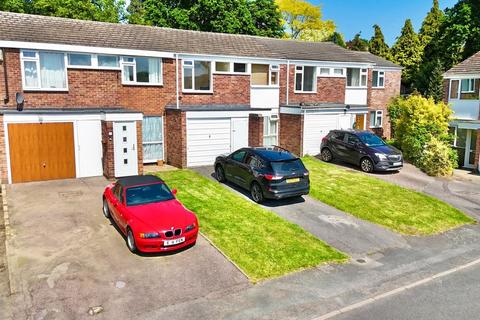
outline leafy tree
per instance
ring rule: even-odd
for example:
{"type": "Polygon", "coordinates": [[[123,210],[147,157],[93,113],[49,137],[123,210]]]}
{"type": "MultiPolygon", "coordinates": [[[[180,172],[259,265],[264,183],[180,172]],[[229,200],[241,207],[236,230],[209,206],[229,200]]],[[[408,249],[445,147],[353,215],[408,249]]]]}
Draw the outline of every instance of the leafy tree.
{"type": "Polygon", "coordinates": [[[286,27],[287,31],[286,36],[293,39],[301,39],[305,36],[305,40],[309,40],[324,39],[334,32],[336,27],[333,21],[329,20],[322,20],[322,16],[321,7],[313,5],[306,1],[302,0],[277,0],[277,3],[283,18],[283,23],[286,27]]]}
{"type": "Polygon", "coordinates": [[[374,30],[374,35],[371,39],[369,43],[369,50],[371,53],[384,58],[390,60],[392,59],[389,46],[385,43],[385,39],[381,29],[380,26],[376,25],[373,26],[374,30]]]}
{"type": "Polygon", "coordinates": [[[418,68],[422,58],[423,49],[418,36],[414,30],[410,19],[407,19],[403,28],[402,29],[400,37],[398,37],[396,43],[393,45],[392,50],[393,61],[404,67],[402,74],[402,83],[407,91],[411,91],[414,78],[418,71],[418,68]]]}
{"type": "Polygon", "coordinates": [[[129,5],[127,8],[127,17],[128,23],[133,24],[146,24],[144,20],[145,11],[144,8],[144,0],[131,0],[129,5]]]}
{"type": "Polygon", "coordinates": [[[405,158],[429,174],[438,175],[450,174],[456,165],[456,155],[454,150],[450,146],[450,136],[448,130],[449,122],[452,112],[448,106],[442,102],[437,103],[431,98],[425,98],[418,94],[413,94],[406,98],[399,97],[391,101],[389,108],[389,114],[395,114],[391,119],[395,128],[395,142],[402,150],[405,158]]]}
{"type": "Polygon", "coordinates": [[[358,51],[368,51],[369,47],[369,45],[368,40],[361,38],[361,32],[360,32],[356,34],[354,38],[346,43],[347,48],[351,50],[358,51]]]}
{"type": "Polygon", "coordinates": [[[256,30],[256,35],[276,38],[284,36],[284,31],[281,22],[282,17],[278,7],[274,0],[257,0],[253,1],[247,1],[248,8],[252,16],[254,26],[256,30]]]}
{"type": "Polygon", "coordinates": [[[342,47],[346,48],[346,44],[344,40],[344,38],[342,34],[338,32],[334,32],[330,37],[325,40],[325,41],[329,41],[334,43],[342,47]]]}
{"type": "Polygon", "coordinates": [[[31,11],[30,1],[20,0],[1,0],[0,3],[0,10],[3,11],[7,11],[21,13],[30,13],[31,11]]]}
{"type": "Polygon", "coordinates": [[[444,71],[439,59],[436,59],[432,64],[432,69],[427,78],[427,84],[426,89],[424,93],[426,97],[433,98],[435,102],[439,102],[443,100],[444,89],[443,86],[443,75],[444,71]]]}
{"type": "Polygon", "coordinates": [[[438,35],[442,21],[444,15],[442,10],[439,7],[439,0],[433,0],[433,5],[430,11],[425,18],[420,29],[419,33],[419,37],[421,42],[423,46],[427,46],[431,41],[434,38],[438,35]]]}

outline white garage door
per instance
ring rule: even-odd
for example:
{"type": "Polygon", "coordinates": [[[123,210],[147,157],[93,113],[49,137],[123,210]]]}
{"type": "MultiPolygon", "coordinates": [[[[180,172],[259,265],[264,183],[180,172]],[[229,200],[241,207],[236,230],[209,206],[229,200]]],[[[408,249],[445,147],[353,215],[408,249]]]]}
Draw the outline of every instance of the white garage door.
{"type": "Polygon", "coordinates": [[[304,146],[303,150],[304,154],[316,155],[320,153],[321,140],[332,130],[339,129],[347,129],[352,127],[351,115],[336,114],[332,115],[318,114],[306,114],[304,120],[304,146]]]}

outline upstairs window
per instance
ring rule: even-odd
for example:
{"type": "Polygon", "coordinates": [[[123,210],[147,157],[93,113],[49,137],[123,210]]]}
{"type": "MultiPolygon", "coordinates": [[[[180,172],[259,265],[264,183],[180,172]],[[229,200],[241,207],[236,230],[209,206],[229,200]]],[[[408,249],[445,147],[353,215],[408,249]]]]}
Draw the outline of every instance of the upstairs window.
{"type": "Polygon", "coordinates": [[[347,68],[347,87],[367,87],[367,77],[368,71],[367,69],[355,68],[347,68]]]}
{"type": "Polygon", "coordinates": [[[92,66],[92,56],[89,54],[84,54],[70,53],[72,54],[68,54],[68,60],[69,66],[92,66]]]}
{"type": "Polygon", "coordinates": [[[251,86],[279,86],[279,65],[257,64],[252,64],[251,79],[251,86]]]}
{"type": "Polygon", "coordinates": [[[295,92],[316,92],[316,68],[309,66],[296,66],[295,73],[295,92]]]}
{"type": "Polygon", "coordinates": [[[187,60],[183,60],[183,91],[188,92],[211,92],[212,90],[211,82],[212,82],[211,62],[207,61],[187,60]]]}
{"type": "Polygon", "coordinates": [[[461,82],[461,93],[474,93],[475,91],[475,79],[462,79],[461,82]]]}
{"type": "Polygon", "coordinates": [[[117,56],[105,55],[98,55],[97,57],[98,67],[105,68],[118,68],[119,66],[119,60],[117,56]]]}
{"type": "Polygon", "coordinates": [[[218,73],[228,73],[239,74],[243,74],[247,73],[247,64],[245,63],[236,63],[228,62],[219,61],[215,62],[215,72],[218,73]]]}
{"type": "Polygon", "coordinates": [[[23,86],[25,90],[67,90],[67,75],[65,63],[65,57],[64,53],[47,52],[37,51],[22,51],[21,56],[22,70],[23,86]]]}
{"type": "Polygon", "coordinates": [[[458,99],[459,97],[459,87],[460,81],[458,80],[451,80],[450,85],[450,99],[458,99]]]}
{"type": "Polygon", "coordinates": [[[334,68],[333,71],[334,76],[344,76],[344,69],[342,68],[334,68]]]}
{"type": "Polygon", "coordinates": [[[135,57],[122,57],[122,83],[127,84],[159,85],[163,84],[162,83],[162,60],[159,58],[135,57]]]}
{"type": "Polygon", "coordinates": [[[372,87],[377,88],[384,88],[385,78],[385,72],[383,71],[373,71],[372,76],[373,77],[372,82],[372,87]]]}
{"type": "Polygon", "coordinates": [[[383,123],[383,111],[381,110],[378,110],[374,111],[370,111],[370,128],[378,128],[382,127],[383,123]]]}

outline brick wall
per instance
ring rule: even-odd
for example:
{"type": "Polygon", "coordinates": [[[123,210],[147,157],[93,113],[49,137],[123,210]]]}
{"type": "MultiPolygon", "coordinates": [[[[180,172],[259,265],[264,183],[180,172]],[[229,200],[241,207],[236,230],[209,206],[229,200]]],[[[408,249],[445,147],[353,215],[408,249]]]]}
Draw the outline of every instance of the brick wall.
{"type": "Polygon", "coordinates": [[[114,178],[114,158],[113,137],[113,122],[109,121],[102,121],[102,139],[103,157],[102,155],[103,172],[104,176],[108,178],[114,178]],[[110,132],[112,135],[109,135],[110,132]]]}
{"type": "Polygon", "coordinates": [[[280,146],[299,156],[301,156],[303,152],[303,115],[298,115],[286,114],[280,113],[279,144],[280,146]]]}
{"type": "MultiPolygon", "coordinates": [[[[302,102],[309,103],[345,103],[345,96],[346,78],[332,77],[317,77],[317,93],[295,93],[295,65],[290,65],[289,73],[289,104],[298,104],[302,102]]],[[[286,90],[287,86],[286,73],[287,68],[286,64],[281,66],[280,89],[280,100],[282,104],[286,104],[286,90]]]]}
{"type": "MultiPolygon", "coordinates": [[[[368,92],[367,101],[369,110],[383,110],[383,127],[372,130],[383,137],[391,138],[391,125],[388,113],[388,105],[392,97],[397,97],[400,93],[401,77],[401,71],[385,71],[385,84],[384,88],[372,88],[372,69],[369,69],[368,92]]],[[[370,116],[368,113],[367,118],[367,126],[370,127],[370,116]]]]}
{"type": "Polygon", "coordinates": [[[167,110],[166,114],[165,123],[165,128],[168,133],[165,138],[166,144],[166,155],[167,163],[176,167],[183,168],[187,167],[186,148],[186,113],[178,110],[167,110]]]}
{"type": "MultiPolygon", "coordinates": [[[[64,92],[36,91],[28,91],[24,92],[26,108],[63,108],[100,107],[104,108],[115,107],[122,107],[132,110],[143,112],[147,115],[162,115],[167,104],[175,103],[175,61],[171,59],[163,59],[163,86],[121,85],[121,70],[68,69],[68,91],[64,92]]],[[[22,83],[20,53],[18,49],[5,49],[7,68],[10,101],[7,106],[15,108],[15,92],[22,92],[22,83]]],[[[0,73],[3,80],[3,66],[0,73]]],[[[0,92],[5,92],[3,84],[0,92]]],[[[1,80],[0,84],[5,83],[1,80]]]]}
{"type": "Polygon", "coordinates": [[[3,115],[0,115],[0,179],[2,184],[8,183],[8,169],[7,165],[6,146],[5,131],[3,119],[3,115]]]}
{"type": "Polygon", "coordinates": [[[264,128],[264,118],[260,115],[254,114],[250,114],[249,119],[249,146],[254,147],[263,146],[264,128]]]}

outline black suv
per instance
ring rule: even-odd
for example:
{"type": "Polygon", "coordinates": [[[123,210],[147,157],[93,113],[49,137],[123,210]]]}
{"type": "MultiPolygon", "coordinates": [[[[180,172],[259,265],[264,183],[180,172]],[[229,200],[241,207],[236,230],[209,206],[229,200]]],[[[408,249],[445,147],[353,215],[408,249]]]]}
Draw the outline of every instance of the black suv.
{"type": "Polygon", "coordinates": [[[323,138],[321,145],[321,160],[328,162],[335,158],[360,166],[363,172],[384,171],[399,171],[403,166],[403,159],[401,151],[387,144],[380,138],[371,132],[367,131],[341,130],[331,130],[327,136],[323,138]]]}
{"type": "Polygon", "coordinates": [[[309,193],[309,173],[300,159],[286,150],[276,147],[261,147],[257,148],[243,148],[236,151],[229,155],[217,157],[214,165],[216,177],[218,181],[223,182],[227,180],[236,184],[241,187],[250,191],[252,198],[255,202],[260,203],[265,199],[278,199],[305,195],[309,193]]]}

